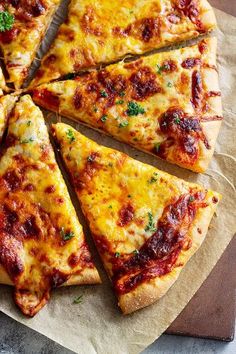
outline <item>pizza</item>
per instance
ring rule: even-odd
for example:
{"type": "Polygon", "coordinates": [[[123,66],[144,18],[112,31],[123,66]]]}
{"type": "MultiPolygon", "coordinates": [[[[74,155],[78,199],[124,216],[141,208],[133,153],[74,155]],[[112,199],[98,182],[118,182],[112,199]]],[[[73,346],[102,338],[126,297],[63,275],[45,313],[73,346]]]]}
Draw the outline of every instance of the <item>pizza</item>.
{"type": "Polygon", "coordinates": [[[32,94],[34,101],[43,107],[86,124],[146,152],[151,153],[170,162],[197,172],[202,172],[206,170],[213,154],[216,141],[222,120],[221,92],[219,88],[216,61],[216,52],[217,42],[215,37],[202,40],[194,46],[182,48],[168,52],[159,53],[126,63],[122,62],[112,65],[100,70],[96,70],[73,79],[43,84],[33,89],[32,94]]]}
{"type": "Polygon", "coordinates": [[[6,91],[7,90],[6,87],[5,79],[1,68],[0,66],[0,96],[3,95],[3,91],[6,91]]]}
{"type": "Polygon", "coordinates": [[[204,240],[208,227],[221,196],[217,193],[193,183],[188,183],[178,178],[129,157],[123,153],[97,144],[78,132],[70,126],[62,123],[57,123],[53,128],[53,134],[56,140],[76,191],[84,214],[88,221],[96,245],[118,298],[120,309],[126,314],[130,313],[151,304],[163,296],[176,280],[189,259],[197,250],[204,240]]]}
{"type": "Polygon", "coordinates": [[[131,0],[121,1],[99,0],[95,1],[85,0],[71,0],[68,15],[66,20],[61,26],[54,42],[42,61],[41,67],[32,85],[50,81],[71,73],[100,64],[118,60],[128,54],[141,54],[148,51],[205,34],[216,27],[216,21],[213,9],[206,0],[131,0]]]}
{"type": "Polygon", "coordinates": [[[43,37],[51,21],[53,15],[59,5],[60,0],[2,0],[0,6],[0,48],[3,54],[5,66],[9,75],[9,80],[7,81],[14,83],[15,88],[19,89],[27,76],[30,65],[34,59],[43,37]]]}
{"type": "Polygon", "coordinates": [[[6,128],[7,123],[8,119],[9,116],[14,107],[15,103],[17,100],[17,96],[11,95],[8,95],[0,97],[0,142],[2,139],[2,137],[6,128]]]}
{"type": "Polygon", "coordinates": [[[9,119],[8,134],[5,141],[0,162],[0,262],[0,283],[14,285],[14,298],[16,303],[25,315],[33,316],[48,302],[52,288],[64,285],[87,284],[100,283],[100,278],[94,265],[84,237],[82,227],[79,222],[64,181],[56,161],[42,113],[33,103],[30,97],[26,95],[21,97],[9,119]]]}

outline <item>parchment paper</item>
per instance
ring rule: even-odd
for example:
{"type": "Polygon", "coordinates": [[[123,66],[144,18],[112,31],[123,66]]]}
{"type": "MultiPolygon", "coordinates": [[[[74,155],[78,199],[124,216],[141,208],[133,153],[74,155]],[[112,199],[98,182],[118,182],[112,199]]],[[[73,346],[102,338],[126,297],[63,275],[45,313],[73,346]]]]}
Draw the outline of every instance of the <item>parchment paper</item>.
{"type": "Polygon", "coordinates": [[[12,288],[5,286],[0,286],[0,310],[20,322],[32,328],[77,353],[85,354],[133,354],[141,351],[161,335],[183,309],[207,277],[229,243],[236,231],[235,185],[236,171],[236,138],[235,134],[236,118],[236,18],[216,10],[219,26],[217,34],[219,41],[219,59],[220,83],[223,95],[224,111],[224,120],[212,162],[208,171],[205,175],[198,175],[174,166],[147,155],[82,126],[76,125],[82,133],[105,145],[124,151],[139,160],[146,162],[189,181],[198,182],[222,193],[223,199],[215,216],[204,244],[182,272],[179,279],[164,297],[154,305],[126,317],[121,314],[117,306],[114,294],[92,244],[90,234],[82,216],[77,201],[75,204],[81,221],[85,226],[85,232],[90,243],[103,281],[103,285],[62,288],[55,290],[49,303],[32,319],[25,318],[16,308],[12,299],[12,288]],[[75,305],[72,300],[79,295],[83,295],[82,303],[75,305]]]}

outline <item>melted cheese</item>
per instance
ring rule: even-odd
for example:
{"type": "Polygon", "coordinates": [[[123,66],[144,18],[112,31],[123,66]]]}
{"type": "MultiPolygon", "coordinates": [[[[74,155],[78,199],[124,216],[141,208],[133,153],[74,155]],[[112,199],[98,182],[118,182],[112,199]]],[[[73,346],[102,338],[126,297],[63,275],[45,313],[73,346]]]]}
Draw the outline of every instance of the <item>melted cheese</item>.
{"type": "MultiPolygon", "coordinates": [[[[214,117],[222,118],[221,102],[216,67],[216,38],[209,38],[194,46],[148,56],[134,62],[126,63],[122,62],[109,66],[102,70],[89,73],[73,80],[59,81],[41,85],[33,90],[33,99],[42,106],[87,124],[92,127],[103,131],[122,141],[126,142],[140,149],[157,155],[181,166],[197,171],[204,171],[207,167],[214,150],[217,132],[211,137],[205,123],[200,121],[209,116],[208,128],[215,126],[214,117]],[[198,118],[198,128],[190,130],[185,123],[181,129],[182,141],[189,138],[189,147],[181,146],[175,137],[163,132],[160,127],[160,121],[170,109],[181,109],[191,124],[191,119],[198,118]],[[171,137],[171,144],[166,148],[165,155],[160,155],[157,149],[161,143],[167,144],[171,137]],[[193,80],[197,72],[199,77],[200,89],[196,90],[196,84],[193,80]],[[196,154],[192,157],[192,137],[197,140],[194,141],[196,154]],[[139,111],[130,110],[130,106],[138,105],[139,111]],[[209,147],[204,144],[204,135],[209,143],[209,147]],[[193,104],[194,100],[199,100],[199,107],[193,104]],[[202,138],[197,138],[202,129],[202,138]],[[213,97],[210,96],[212,92],[217,95],[213,97]]],[[[180,121],[177,114],[176,129],[180,121]]]]}
{"type": "Polygon", "coordinates": [[[9,95],[4,96],[0,97],[0,141],[2,138],[3,134],[5,130],[8,117],[12,110],[17,99],[17,96],[9,95]]]}
{"type": "MultiPolygon", "coordinates": [[[[19,5],[14,6],[8,3],[7,10],[15,16],[15,19],[13,27],[10,31],[0,33],[0,47],[3,53],[5,65],[9,75],[9,82],[14,82],[15,88],[19,89],[23,83],[24,80],[27,76],[29,67],[34,59],[36,52],[47,29],[51,21],[52,17],[60,2],[59,0],[42,0],[38,3],[39,9],[28,13],[28,11],[33,5],[28,1],[21,1],[19,5]]],[[[4,0],[2,5],[4,8],[4,0]]]]}
{"type": "Polygon", "coordinates": [[[88,0],[71,0],[68,17],[65,23],[61,26],[55,41],[44,58],[36,79],[32,85],[50,81],[68,73],[76,72],[84,68],[90,67],[99,63],[105,63],[117,60],[127,54],[140,54],[152,49],[161,47],[195,37],[216,27],[216,20],[212,9],[206,0],[197,1],[185,8],[181,5],[179,0],[129,0],[121,1],[99,0],[92,2],[88,0]]]}
{"type": "MultiPolygon", "coordinates": [[[[163,213],[165,207],[187,193],[194,193],[199,192],[206,193],[204,200],[214,207],[213,197],[221,198],[216,192],[208,191],[196,184],[186,182],[148,165],[135,160],[120,152],[97,144],[79,133],[71,127],[61,122],[53,126],[54,135],[59,144],[64,161],[72,178],[83,211],[88,221],[97,246],[109,275],[113,277],[113,263],[115,254],[121,257],[128,257],[141,248],[144,244],[154,233],[153,227],[147,227],[151,223],[155,228],[163,213]],[[122,212],[128,205],[133,215],[127,214],[122,225],[122,212]]],[[[208,219],[208,208],[202,208],[203,212],[208,219]]]]}
{"type": "Polygon", "coordinates": [[[3,95],[3,91],[6,90],[6,85],[5,80],[1,67],[0,68],[0,96],[3,95]]]}
{"type": "Polygon", "coordinates": [[[79,222],[62,176],[56,161],[42,114],[38,108],[34,105],[29,96],[23,96],[15,106],[14,114],[10,117],[8,135],[6,141],[6,149],[0,161],[0,198],[1,202],[0,213],[1,226],[0,231],[0,265],[4,268],[15,287],[15,298],[18,305],[25,314],[32,316],[45,304],[49,297],[51,288],[61,285],[74,276],[78,277],[78,283],[94,283],[99,282],[99,276],[94,266],[84,238],[83,230],[79,222]]]}

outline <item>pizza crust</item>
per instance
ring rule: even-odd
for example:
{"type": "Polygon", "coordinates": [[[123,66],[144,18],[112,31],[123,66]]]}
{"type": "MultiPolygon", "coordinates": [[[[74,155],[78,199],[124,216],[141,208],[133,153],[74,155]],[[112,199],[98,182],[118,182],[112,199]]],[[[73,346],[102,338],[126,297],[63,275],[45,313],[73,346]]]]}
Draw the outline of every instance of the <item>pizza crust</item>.
{"type": "Polygon", "coordinates": [[[201,21],[206,28],[210,28],[210,30],[214,30],[212,29],[216,28],[217,24],[216,17],[213,8],[207,0],[201,0],[200,7],[201,5],[202,10],[201,21]]]}
{"type": "Polygon", "coordinates": [[[189,260],[200,247],[206,236],[210,222],[216,210],[217,204],[212,202],[212,197],[215,196],[220,201],[221,197],[218,193],[208,192],[206,200],[210,205],[206,208],[199,209],[191,229],[188,235],[192,241],[192,245],[190,249],[186,251],[182,251],[178,259],[178,264],[182,264],[163,277],[158,277],[140,285],[132,291],[119,297],[119,306],[124,314],[129,314],[144,307],[151,305],[159,299],[165,294],[178,278],[181,271],[189,260]],[[200,234],[198,230],[202,230],[200,234]]]}

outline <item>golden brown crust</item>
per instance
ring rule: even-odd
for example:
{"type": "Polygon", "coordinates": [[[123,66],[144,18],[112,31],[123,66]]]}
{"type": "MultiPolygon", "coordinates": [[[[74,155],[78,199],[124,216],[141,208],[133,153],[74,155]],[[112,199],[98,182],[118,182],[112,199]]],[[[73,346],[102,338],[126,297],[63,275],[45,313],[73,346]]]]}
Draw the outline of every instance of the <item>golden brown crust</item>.
{"type": "Polygon", "coordinates": [[[201,4],[202,12],[201,20],[204,26],[209,29],[212,30],[217,27],[217,23],[215,14],[213,8],[207,0],[201,0],[201,4]]]}
{"type": "Polygon", "coordinates": [[[169,289],[177,279],[181,271],[189,260],[200,247],[206,236],[209,225],[218,204],[212,201],[212,197],[216,197],[218,201],[222,198],[218,193],[212,192],[208,192],[206,200],[210,205],[206,208],[198,210],[195,220],[188,235],[192,241],[192,247],[188,250],[182,250],[178,260],[179,266],[174,268],[171,272],[161,277],[154,279],[142,284],[132,291],[119,297],[119,306],[124,314],[129,314],[144,307],[148,306],[160,299],[169,289]]]}

